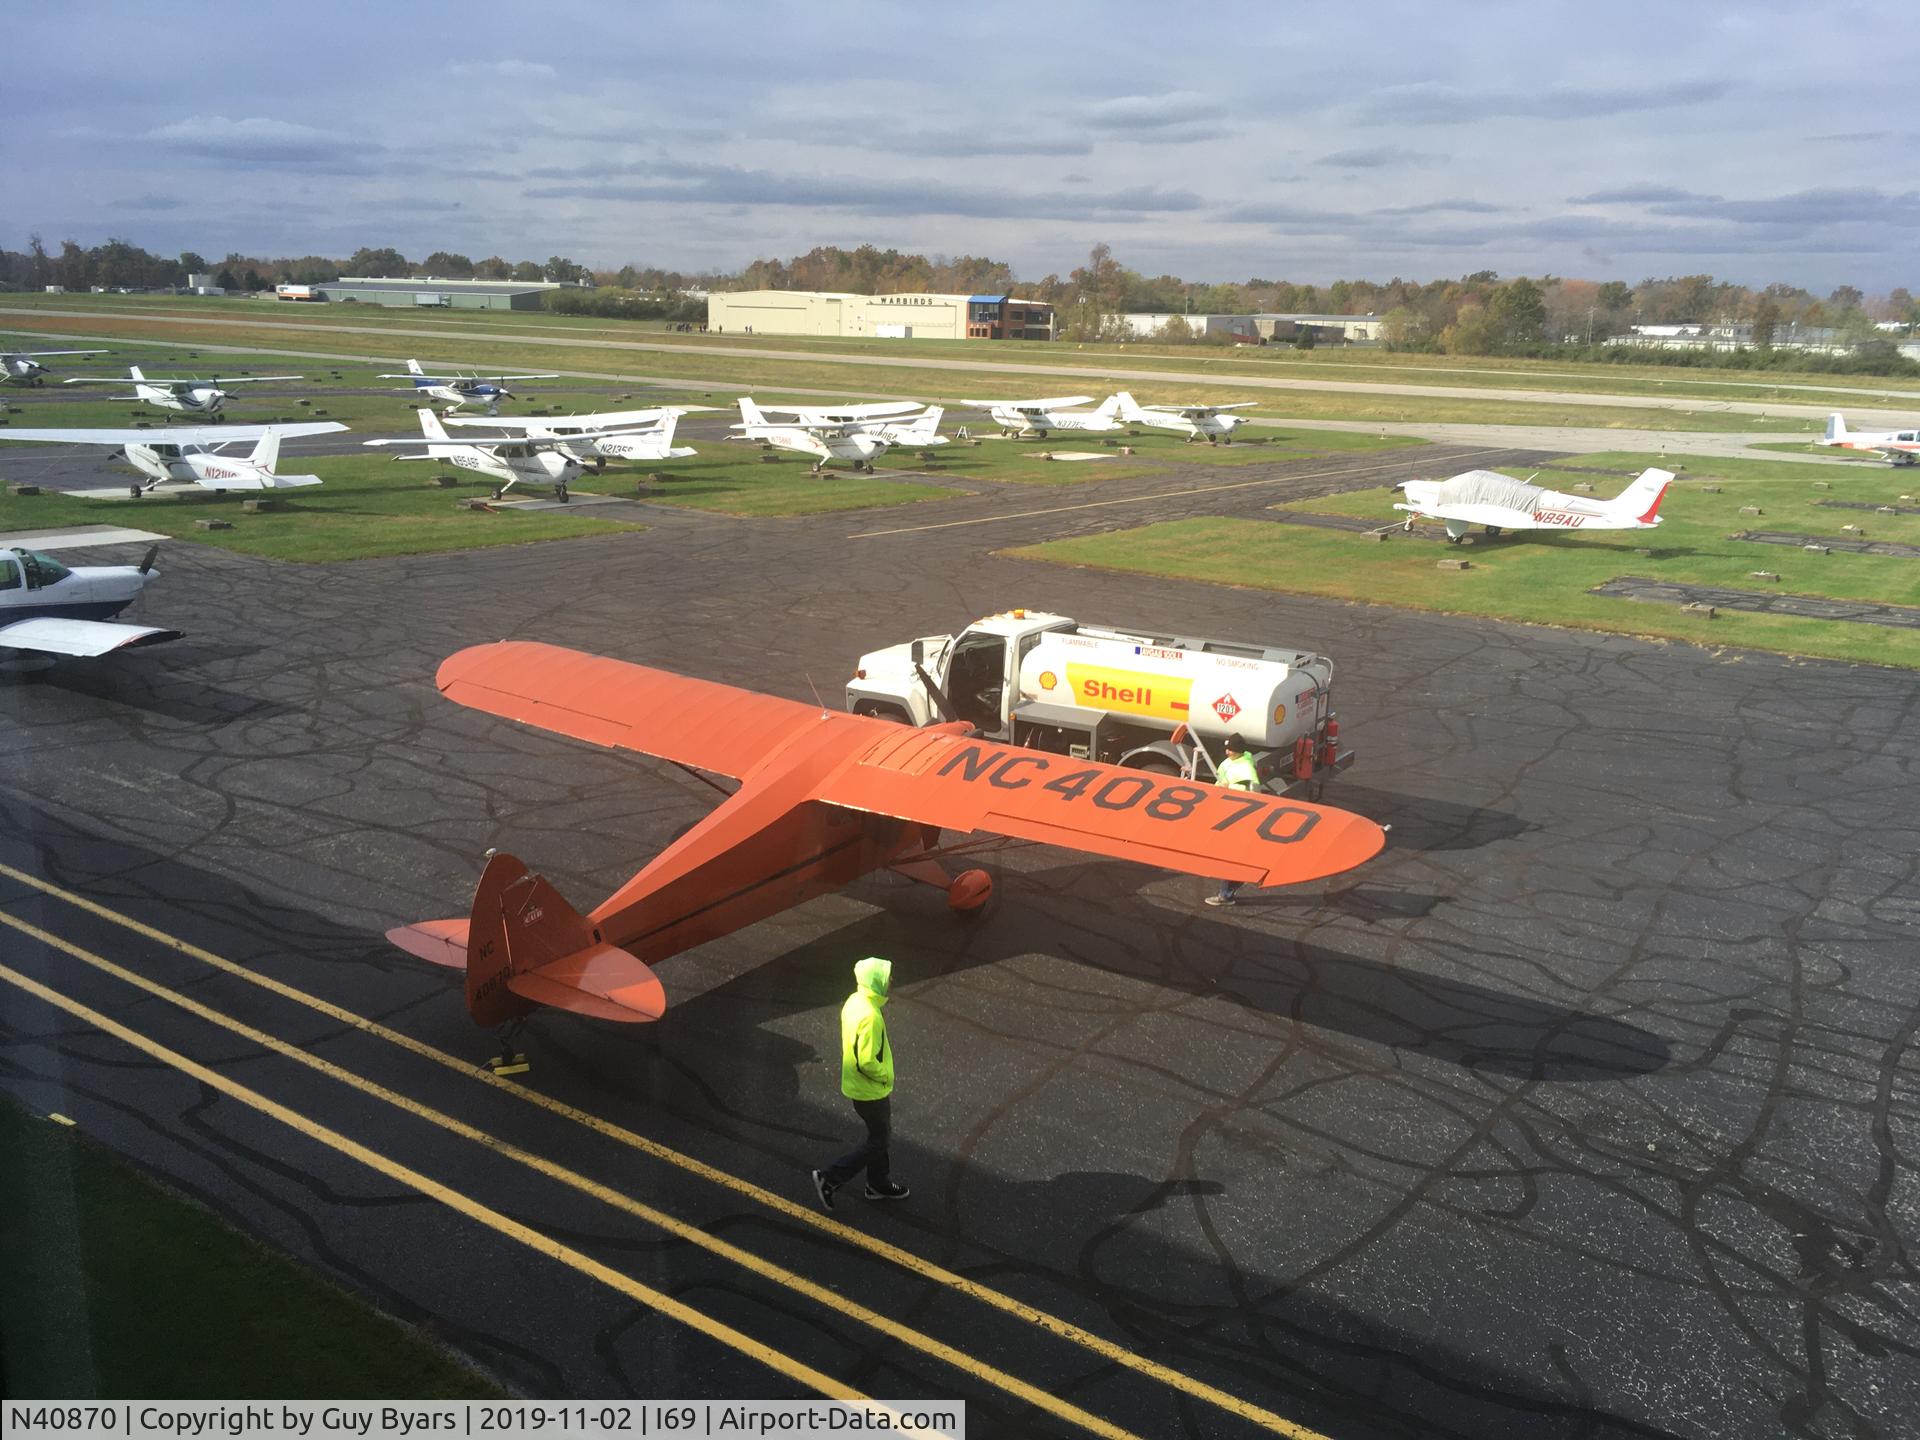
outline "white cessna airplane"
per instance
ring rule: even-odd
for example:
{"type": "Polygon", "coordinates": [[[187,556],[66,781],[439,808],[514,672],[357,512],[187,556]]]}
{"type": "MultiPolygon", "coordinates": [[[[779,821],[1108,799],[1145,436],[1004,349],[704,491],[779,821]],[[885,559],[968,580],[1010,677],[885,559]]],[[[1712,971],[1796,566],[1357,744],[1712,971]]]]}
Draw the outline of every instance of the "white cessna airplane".
{"type": "Polygon", "coordinates": [[[876,436],[894,446],[916,445],[922,447],[947,444],[949,440],[936,432],[945,412],[942,407],[910,405],[906,413],[858,415],[840,419],[807,419],[807,415],[824,415],[828,412],[797,411],[792,407],[762,407],[747,397],[741,397],[738,403],[744,424],[788,428],[833,428],[876,436]],[[798,413],[802,418],[792,423],[780,417],[798,413]]]}
{"type": "Polygon", "coordinates": [[[28,429],[0,431],[0,440],[119,446],[126,460],[149,479],[145,484],[135,480],[129,489],[136,499],[165,485],[192,485],[218,490],[259,491],[322,484],[319,476],[277,474],[280,442],[286,438],[346,431],[348,427],[338,422],[305,422],[296,424],[221,428],[183,428],[159,432],[167,438],[158,441],[153,431],[120,429],[28,429]],[[255,442],[252,451],[244,457],[225,453],[226,448],[250,442],[255,442]]]}
{"type": "Polygon", "coordinates": [[[446,417],[446,425],[518,432],[518,436],[502,435],[503,439],[520,438],[564,441],[565,452],[580,460],[597,462],[595,468],[603,468],[606,460],[653,461],[692,457],[698,453],[694,448],[673,446],[674,432],[680,417],[692,408],[709,409],[714,407],[666,407],[651,409],[572,416],[561,419],[491,419],[446,417]]]}
{"type": "Polygon", "coordinates": [[[1920,429],[1876,432],[1856,432],[1848,430],[1843,414],[1837,412],[1830,414],[1824,436],[1817,442],[1821,446],[1864,450],[1878,454],[1891,465],[1902,466],[1920,463],[1920,429]]]}
{"type": "Polygon", "coordinates": [[[228,396],[221,386],[274,381],[297,381],[305,378],[298,375],[253,376],[206,379],[148,379],[140,367],[130,367],[127,377],[70,377],[63,384],[115,384],[133,382],[135,389],[134,395],[108,398],[148,404],[157,408],[207,414],[218,421],[221,408],[228,396]]]}
{"type": "Polygon", "coordinates": [[[1220,441],[1231,445],[1234,430],[1247,422],[1246,418],[1224,412],[1253,407],[1258,402],[1242,402],[1224,405],[1139,405],[1129,392],[1120,392],[1120,418],[1127,423],[1146,425],[1184,433],[1189,441],[1204,438],[1210,444],[1220,441]]]}
{"type": "Polygon", "coordinates": [[[43,384],[47,368],[37,362],[41,359],[59,356],[107,354],[108,350],[67,350],[40,352],[12,352],[0,353],[0,382],[22,386],[38,386],[43,384]]]}
{"type": "MultiPolygon", "coordinates": [[[[560,502],[569,501],[569,485],[587,468],[569,449],[579,443],[579,437],[548,439],[510,437],[469,443],[452,441],[441,420],[430,408],[420,407],[417,412],[427,444],[426,453],[394,457],[406,461],[434,460],[474,471],[499,481],[491,497],[498,500],[518,484],[550,487],[560,502]]],[[[374,439],[362,443],[374,447],[411,444],[406,440],[374,439]]]]}
{"type": "Polygon", "coordinates": [[[376,378],[404,378],[412,381],[411,389],[418,397],[447,401],[446,415],[469,403],[485,403],[489,416],[497,415],[499,400],[513,397],[505,382],[521,380],[559,378],[551,373],[479,376],[475,375],[431,376],[425,373],[417,359],[409,359],[407,373],[383,373],[376,378]]]}
{"type": "Polygon", "coordinates": [[[44,553],[16,547],[0,550],[0,652],[19,652],[6,662],[9,669],[32,668],[21,661],[21,655],[91,657],[126,648],[179,639],[180,631],[107,622],[131,604],[157,572],[151,568],[159,547],[154,546],[138,567],[128,566],[68,568],[44,553]]]}
{"type": "Polygon", "coordinates": [[[1123,401],[1115,394],[1093,411],[1075,410],[1068,407],[1090,403],[1089,396],[1054,397],[1032,400],[964,400],[965,404],[987,411],[1005,433],[1044,438],[1052,431],[1112,432],[1121,429],[1120,416],[1123,401]]]}
{"type": "Polygon", "coordinates": [[[769,424],[825,425],[881,421],[910,416],[925,409],[919,402],[874,402],[817,407],[759,404],[748,397],[740,397],[743,416],[752,404],[761,422],[769,424]]]}
{"type": "Polygon", "coordinates": [[[1458,544],[1472,525],[1481,525],[1495,538],[1507,529],[1649,529],[1661,523],[1657,511],[1674,477],[1669,471],[1650,467],[1612,500],[1562,494],[1489,470],[1472,470],[1442,481],[1414,480],[1397,485],[1409,503],[1396,503],[1393,508],[1409,512],[1404,528],[1411,530],[1415,517],[1443,520],[1449,543],[1458,544]]]}

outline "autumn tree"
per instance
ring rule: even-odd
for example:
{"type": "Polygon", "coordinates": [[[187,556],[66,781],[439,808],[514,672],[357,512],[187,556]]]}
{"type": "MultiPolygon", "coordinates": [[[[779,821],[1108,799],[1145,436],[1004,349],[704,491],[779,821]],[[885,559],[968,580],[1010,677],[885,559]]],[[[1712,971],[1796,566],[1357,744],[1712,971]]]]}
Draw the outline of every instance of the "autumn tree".
{"type": "Polygon", "coordinates": [[[1753,345],[1767,351],[1772,348],[1781,313],[1778,303],[1770,296],[1763,294],[1755,304],[1751,328],[1753,345]]]}
{"type": "Polygon", "coordinates": [[[472,278],[474,273],[473,262],[465,255],[442,250],[431,253],[421,263],[421,268],[427,275],[449,279],[472,278]]]}

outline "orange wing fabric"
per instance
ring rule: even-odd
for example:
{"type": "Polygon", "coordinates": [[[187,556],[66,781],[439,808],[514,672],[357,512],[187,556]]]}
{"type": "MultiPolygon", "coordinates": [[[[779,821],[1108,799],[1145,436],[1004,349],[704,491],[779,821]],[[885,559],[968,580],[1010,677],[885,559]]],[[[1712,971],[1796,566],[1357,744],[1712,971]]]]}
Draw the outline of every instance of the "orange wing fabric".
{"type": "Polygon", "coordinates": [[[1350,812],[1110,765],[933,732],[904,730],[885,738],[824,782],[818,797],[839,806],[964,831],[986,831],[1209,877],[1278,885],[1317,879],[1353,868],[1380,852],[1386,837],[1380,825],[1350,812]]]}
{"type": "Polygon", "coordinates": [[[819,722],[822,712],[813,706],[551,645],[529,642],[501,642],[467,648],[447,658],[438,669],[436,682],[447,698],[469,707],[604,746],[629,749],[737,779],[797,733],[819,722]]]}

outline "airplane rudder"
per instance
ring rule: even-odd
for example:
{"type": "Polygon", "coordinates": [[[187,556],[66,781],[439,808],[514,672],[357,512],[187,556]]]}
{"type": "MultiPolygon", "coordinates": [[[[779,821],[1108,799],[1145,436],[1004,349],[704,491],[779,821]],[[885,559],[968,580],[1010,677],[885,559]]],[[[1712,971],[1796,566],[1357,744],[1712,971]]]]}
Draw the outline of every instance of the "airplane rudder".
{"type": "Polygon", "coordinates": [[[477,885],[468,927],[466,998],[472,1018],[481,1025],[494,1026],[537,1008],[537,1003],[512,993],[510,979],[596,944],[597,936],[588,923],[545,878],[531,873],[517,856],[498,851],[490,857],[477,885]]]}

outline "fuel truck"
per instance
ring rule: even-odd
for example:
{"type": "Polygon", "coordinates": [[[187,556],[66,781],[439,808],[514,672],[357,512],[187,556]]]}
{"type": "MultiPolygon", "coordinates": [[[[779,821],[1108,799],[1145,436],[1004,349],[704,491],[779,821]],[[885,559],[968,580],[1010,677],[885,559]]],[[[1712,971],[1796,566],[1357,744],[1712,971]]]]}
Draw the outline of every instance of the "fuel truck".
{"type": "Polygon", "coordinates": [[[1355,753],[1342,747],[1331,699],[1332,661],[1324,655],[1288,648],[1087,626],[1063,615],[1017,609],[983,618],[956,635],[924,637],[863,655],[846,687],[847,709],[916,726],[963,720],[985,737],[1033,749],[1210,781],[1230,734],[1245,740],[1270,791],[1306,790],[1317,798],[1327,776],[1352,764],[1355,753]]]}

